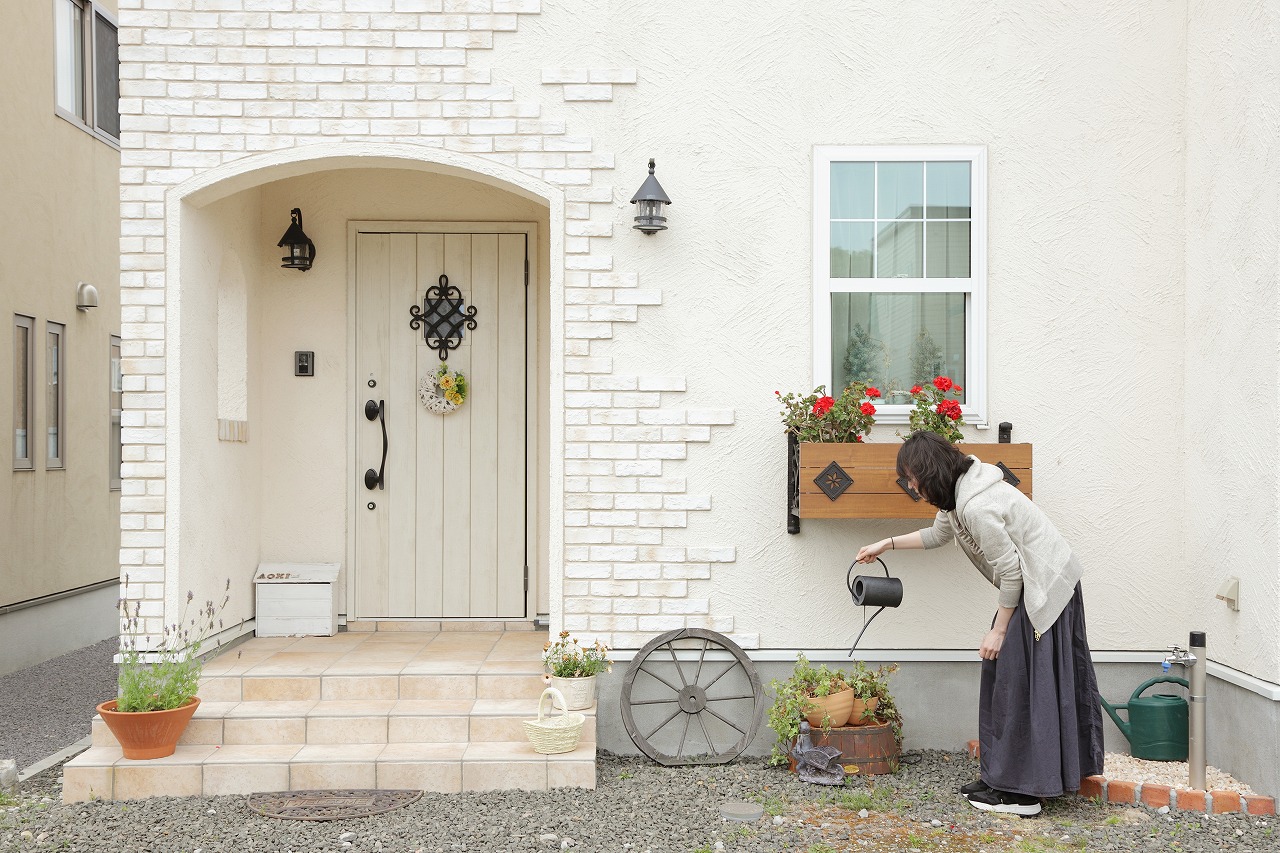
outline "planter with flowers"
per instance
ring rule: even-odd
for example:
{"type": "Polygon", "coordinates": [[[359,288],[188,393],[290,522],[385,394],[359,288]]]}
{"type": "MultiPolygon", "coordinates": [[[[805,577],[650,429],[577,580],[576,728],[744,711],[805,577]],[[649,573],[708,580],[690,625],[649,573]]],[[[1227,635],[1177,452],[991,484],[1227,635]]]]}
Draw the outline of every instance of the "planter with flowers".
{"type": "MultiPolygon", "coordinates": [[[[897,442],[878,444],[865,442],[877,410],[871,400],[882,397],[879,390],[864,383],[851,383],[837,399],[827,395],[823,386],[806,396],[777,394],[789,440],[788,531],[798,533],[800,518],[932,518],[937,509],[910,494],[896,473],[897,442]]],[[[1007,470],[1006,479],[1030,497],[1032,484],[1032,446],[1028,444],[962,444],[960,389],[948,377],[940,376],[924,386],[913,386],[909,392],[914,405],[909,417],[909,431],[928,430],[940,433],[964,452],[990,464],[1000,464],[1007,470]]]]}
{"type": "Polygon", "coordinates": [[[611,663],[608,657],[608,647],[598,641],[590,646],[583,646],[566,631],[561,631],[557,640],[544,645],[543,661],[545,669],[544,681],[562,693],[567,702],[567,711],[589,709],[595,701],[596,691],[596,677],[599,673],[611,671],[611,663]]]}
{"type": "MultiPolygon", "coordinates": [[[[177,623],[165,627],[159,647],[148,651],[140,648],[138,637],[142,624],[141,602],[121,598],[119,604],[122,615],[123,636],[117,698],[98,704],[96,711],[120,744],[125,758],[139,760],[170,756],[201,701],[196,695],[203,666],[201,647],[210,636],[223,627],[219,615],[229,600],[229,592],[218,605],[208,600],[193,617],[185,611],[177,623]]],[[[187,607],[191,607],[194,596],[188,592],[187,607]]]]}

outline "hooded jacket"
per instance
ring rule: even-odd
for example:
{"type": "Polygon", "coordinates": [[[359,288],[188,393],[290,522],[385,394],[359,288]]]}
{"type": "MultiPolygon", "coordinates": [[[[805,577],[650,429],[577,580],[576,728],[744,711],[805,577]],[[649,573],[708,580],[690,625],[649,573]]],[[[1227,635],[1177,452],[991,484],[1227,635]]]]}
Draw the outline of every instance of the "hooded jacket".
{"type": "Polygon", "coordinates": [[[1082,575],[1080,564],[1063,538],[1037,505],[1004,480],[1000,469],[973,458],[975,463],[956,482],[956,510],[938,512],[933,526],[920,531],[925,549],[940,547],[954,538],[974,566],[999,590],[999,605],[1010,608],[1023,604],[1027,617],[1038,635],[1048,630],[1067,606],[1082,575]]]}

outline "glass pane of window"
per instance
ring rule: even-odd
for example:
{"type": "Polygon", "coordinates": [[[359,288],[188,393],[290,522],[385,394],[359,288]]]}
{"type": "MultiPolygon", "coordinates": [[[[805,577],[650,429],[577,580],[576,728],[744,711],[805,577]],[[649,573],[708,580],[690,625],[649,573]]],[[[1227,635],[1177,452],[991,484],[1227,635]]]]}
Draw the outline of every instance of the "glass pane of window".
{"type": "Polygon", "coordinates": [[[872,278],[872,249],[874,230],[874,222],[832,222],[831,227],[830,272],[831,278],[872,278]]]}
{"type": "Polygon", "coordinates": [[[57,105],[64,110],[85,119],[84,96],[84,64],[83,18],[81,7],[73,0],[56,0],[55,11],[55,37],[56,89],[57,105]]]}
{"type": "Polygon", "coordinates": [[[877,166],[878,176],[878,190],[877,219],[923,219],[923,162],[878,162],[877,166]]]}
{"type": "Polygon", "coordinates": [[[968,221],[956,222],[926,222],[927,241],[926,276],[932,278],[969,278],[971,274],[970,265],[970,237],[971,227],[968,221]]]}
{"type": "Polygon", "coordinates": [[[946,375],[963,388],[967,385],[965,354],[966,293],[831,293],[833,389],[843,389],[850,381],[868,381],[883,392],[885,402],[892,404],[910,404],[909,389],[914,385],[922,385],[939,375],[946,375]]]}
{"type": "Polygon", "coordinates": [[[926,164],[927,180],[927,217],[931,219],[966,219],[971,217],[970,186],[970,162],[930,162],[926,164]]]}
{"type": "Polygon", "coordinates": [[[61,467],[62,412],[61,407],[61,366],[62,362],[61,329],[50,323],[46,338],[46,369],[47,373],[46,398],[47,460],[49,467],[61,467]]]}
{"type": "Polygon", "coordinates": [[[116,27],[100,15],[95,14],[94,33],[94,109],[97,128],[113,137],[118,138],[120,134],[118,34],[116,27]]]}
{"type": "Polygon", "coordinates": [[[31,365],[30,336],[30,320],[26,318],[18,318],[14,331],[14,370],[13,374],[14,390],[13,410],[14,414],[14,467],[30,467],[30,456],[29,439],[31,420],[30,391],[29,382],[31,365]]]}
{"type": "Polygon", "coordinates": [[[923,222],[895,221],[879,223],[876,244],[876,278],[904,277],[915,278],[922,278],[923,234],[923,222]]]}
{"type": "Polygon", "coordinates": [[[831,166],[830,191],[831,206],[830,215],[832,219],[874,219],[874,164],[870,162],[832,162],[831,166]]]}

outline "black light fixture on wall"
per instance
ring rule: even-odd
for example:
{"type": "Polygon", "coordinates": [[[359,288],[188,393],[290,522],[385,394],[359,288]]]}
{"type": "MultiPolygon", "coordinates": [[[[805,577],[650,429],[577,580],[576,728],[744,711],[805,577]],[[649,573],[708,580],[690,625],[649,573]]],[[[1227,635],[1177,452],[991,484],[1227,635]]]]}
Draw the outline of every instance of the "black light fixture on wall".
{"type": "Polygon", "coordinates": [[[663,214],[663,206],[671,203],[671,201],[654,175],[655,161],[651,158],[649,162],[649,175],[630,201],[638,206],[633,227],[648,235],[667,229],[666,218],[663,214]]]}
{"type": "Polygon", "coordinates": [[[289,254],[282,259],[282,268],[306,271],[310,269],[316,255],[315,245],[302,229],[302,215],[299,208],[293,208],[291,212],[291,224],[277,245],[281,247],[287,247],[289,254]]]}

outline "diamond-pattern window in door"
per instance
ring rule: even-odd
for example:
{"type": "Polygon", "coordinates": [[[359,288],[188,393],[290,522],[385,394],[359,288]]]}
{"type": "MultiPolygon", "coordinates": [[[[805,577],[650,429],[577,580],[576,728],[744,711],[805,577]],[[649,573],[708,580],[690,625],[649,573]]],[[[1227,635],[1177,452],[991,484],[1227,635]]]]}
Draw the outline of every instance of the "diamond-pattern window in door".
{"type": "Polygon", "coordinates": [[[474,306],[466,307],[461,291],[455,286],[449,284],[447,275],[441,274],[437,285],[428,288],[424,296],[422,308],[415,305],[410,306],[410,327],[415,330],[422,328],[426,344],[436,350],[441,360],[447,360],[449,352],[461,345],[465,329],[473,330],[477,328],[476,314],[478,309],[474,306]]]}
{"type": "Polygon", "coordinates": [[[827,495],[830,500],[834,501],[853,485],[853,479],[833,460],[814,480],[815,484],[827,495]]]}

